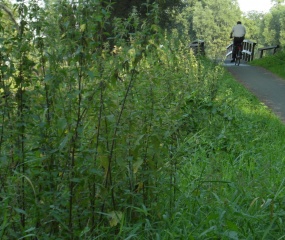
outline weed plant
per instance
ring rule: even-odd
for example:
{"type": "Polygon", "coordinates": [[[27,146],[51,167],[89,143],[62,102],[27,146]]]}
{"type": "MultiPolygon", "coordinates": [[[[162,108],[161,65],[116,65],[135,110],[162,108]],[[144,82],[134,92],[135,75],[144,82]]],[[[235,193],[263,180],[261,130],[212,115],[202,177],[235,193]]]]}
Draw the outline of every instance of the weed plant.
{"type": "Polygon", "coordinates": [[[112,40],[113,45],[106,41],[103,25],[109,22],[110,5],[101,11],[100,1],[74,7],[67,5],[51,5],[49,20],[45,20],[47,13],[31,0],[30,5],[18,4],[20,23],[19,33],[3,31],[0,62],[2,98],[0,106],[1,125],[0,134],[0,239],[198,239],[281,239],[284,235],[284,127],[274,115],[224,72],[223,68],[202,57],[197,57],[174,35],[163,34],[157,25],[156,8],[150,7],[148,22],[141,22],[135,12],[127,19],[116,19],[112,40]],[[137,30],[130,35],[128,27],[137,30]]]}
{"type": "Polygon", "coordinates": [[[98,12],[100,1],[87,5],[53,4],[50,8],[48,21],[46,9],[42,9],[33,0],[29,4],[21,3],[17,5],[20,20],[19,31],[14,32],[4,28],[1,40],[1,87],[2,91],[0,145],[1,156],[0,227],[0,239],[105,239],[141,237],[152,238],[156,236],[156,228],[166,208],[172,210],[176,200],[177,172],[179,165],[177,158],[177,147],[181,137],[195,131],[205,114],[194,116],[199,113],[199,105],[210,102],[215,96],[217,82],[221,73],[221,68],[212,64],[205,64],[206,60],[196,58],[175,35],[171,38],[163,35],[157,24],[156,9],[150,6],[148,22],[142,22],[134,11],[128,20],[115,19],[113,31],[109,41],[105,41],[104,24],[109,21],[109,6],[98,12]],[[187,110],[191,104],[193,113],[187,110]],[[136,31],[130,35],[129,28],[136,31]]]}

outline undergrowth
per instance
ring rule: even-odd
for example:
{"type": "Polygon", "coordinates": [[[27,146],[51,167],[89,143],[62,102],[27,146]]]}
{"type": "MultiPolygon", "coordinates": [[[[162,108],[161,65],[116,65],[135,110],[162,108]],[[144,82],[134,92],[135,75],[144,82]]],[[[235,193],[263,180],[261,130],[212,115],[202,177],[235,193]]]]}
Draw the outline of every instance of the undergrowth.
{"type": "Polygon", "coordinates": [[[116,45],[106,41],[103,25],[110,21],[109,5],[101,11],[100,1],[88,5],[54,5],[53,14],[45,21],[46,13],[31,1],[31,5],[19,4],[20,32],[12,32],[8,29],[3,30],[1,41],[0,78],[2,99],[0,106],[0,235],[1,239],[199,239],[281,239],[284,235],[284,126],[269,110],[224,72],[223,68],[200,56],[194,56],[192,51],[174,33],[170,36],[158,28],[155,5],[149,7],[148,22],[141,22],[135,11],[128,19],[116,19],[111,39],[116,45]],[[126,26],[135,31],[130,34],[126,26]]]}
{"type": "Polygon", "coordinates": [[[179,193],[173,214],[165,214],[166,220],[173,231],[162,234],[167,239],[172,239],[182,235],[184,239],[283,239],[285,235],[284,227],[285,207],[284,209],[285,192],[284,163],[285,159],[284,152],[284,141],[285,128],[278,118],[271,113],[268,109],[239,84],[226,74],[220,81],[219,93],[212,105],[207,107],[207,119],[202,125],[199,134],[189,134],[181,143],[184,147],[181,157],[183,163],[179,175],[179,193]]]}

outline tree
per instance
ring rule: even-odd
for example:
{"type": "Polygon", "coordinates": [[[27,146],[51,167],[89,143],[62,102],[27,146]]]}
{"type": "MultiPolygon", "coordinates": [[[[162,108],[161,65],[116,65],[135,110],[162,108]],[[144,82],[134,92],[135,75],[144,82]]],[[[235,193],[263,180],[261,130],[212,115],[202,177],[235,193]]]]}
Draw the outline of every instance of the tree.
{"type": "Polygon", "coordinates": [[[257,11],[250,11],[244,16],[242,21],[243,21],[245,26],[246,26],[247,31],[246,35],[246,39],[248,39],[258,43],[261,44],[263,43],[263,39],[261,36],[260,30],[261,28],[262,20],[264,16],[264,14],[257,11]]]}
{"type": "Polygon", "coordinates": [[[0,4],[0,8],[8,15],[10,20],[12,21],[14,26],[17,30],[18,31],[19,31],[19,27],[17,22],[12,12],[11,11],[5,4],[1,3],[0,4]]]}
{"type": "Polygon", "coordinates": [[[186,0],[188,1],[184,1],[184,5],[181,11],[172,13],[176,15],[175,20],[172,25],[173,28],[176,28],[180,36],[181,37],[185,37],[185,35],[191,39],[195,39],[196,37],[196,35],[193,25],[194,7],[197,2],[199,2],[199,0],[186,0]]]}
{"type": "Polygon", "coordinates": [[[197,2],[194,6],[193,17],[193,30],[197,38],[205,40],[207,45],[208,51],[211,57],[222,57],[219,56],[229,41],[229,34],[232,27],[235,23],[241,16],[241,12],[236,1],[226,0],[219,0],[215,1],[211,0],[205,0],[197,2]]]}
{"type": "Polygon", "coordinates": [[[269,45],[277,45],[275,44],[283,45],[285,42],[285,38],[284,40],[285,34],[285,23],[284,25],[285,19],[285,6],[283,5],[277,5],[272,8],[270,12],[264,16],[262,23],[262,36],[264,40],[264,44],[269,45]]]}
{"type": "Polygon", "coordinates": [[[285,2],[285,0],[271,0],[271,1],[273,4],[278,6],[279,5],[280,5],[285,2]]]}
{"type": "Polygon", "coordinates": [[[139,14],[141,18],[145,19],[147,18],[152,5],[157,4],[159,9],[159,14],[160,24],[164,26],[166,26],[166,24],[171,22],[172,18],[168,18],[171,17],[171,11],[181,6],[183,1],[179,0],[146,0],[148,1],[142,0],[121,0],[119,1],[112,1],[112,17],[127,18],[134,8],[136,9],[139,14]]]}

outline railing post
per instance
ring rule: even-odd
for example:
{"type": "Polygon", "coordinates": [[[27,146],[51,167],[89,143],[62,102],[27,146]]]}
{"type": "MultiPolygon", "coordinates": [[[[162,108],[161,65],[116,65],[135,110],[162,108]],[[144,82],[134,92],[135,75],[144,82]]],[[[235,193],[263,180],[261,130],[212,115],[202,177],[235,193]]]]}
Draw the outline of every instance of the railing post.
{"type": "Polygon", "coordinates": [[[254,59],[254,53],[255,47],[257,43],[253,42],[252,44],[253,44],[252,48],[251,61],[254,59]]]}
{"type": "MultiPolygon", "coordinates": [[[[248,42],[248,51],[251,52],[253,51],[251,51],[252,49],[252,44],[248,42]]],[[[251,56],[252,55],[248,55],[247,58],[248,63],[251,59],[250,60],[251,56]]]]}
{"type": "Polygon", "coordinates": [[[274,45],[276,46],[270,46],[257,49],[260,51],[260,58],[264,57],[263,56],[264,51],[267,50],[272,50],[273,48],[273,54],[275,54],[277,50],[277,48],[281,47],[278,45],[274,45]]]}
{"type": "MultiPolygon", "coordinates": [[[[247,43],[248,47],[247,49],[250,53],[251,52],[251,48],[252,44],[249,42],[247,43]]],[[[250,57],[251,57],[248,53],[247,58],[248,63],[250,61],[250,57]]]]}

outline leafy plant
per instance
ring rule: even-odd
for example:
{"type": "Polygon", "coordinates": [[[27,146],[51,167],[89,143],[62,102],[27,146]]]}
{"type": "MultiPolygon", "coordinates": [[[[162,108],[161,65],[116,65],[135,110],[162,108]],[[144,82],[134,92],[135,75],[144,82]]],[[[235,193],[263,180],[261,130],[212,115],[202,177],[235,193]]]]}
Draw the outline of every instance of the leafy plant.
{"type": "Polygon", "coordinates": [[[38,7],[37,2],[31,1],[26,6],[23,2],[16,6],[21,20],[19,32],[4,28],[1,43],[0,75],[2,94],[0,109],[1,122],[0,141],[1,160],[0,177],[0,239],[117,239],[230,238],[235,239],[249,236],[253,238],[283,237],[283,181],[277,176],[282,174],[283,125],[242,88],[232,81],[222,68],[205,58],[195,56],[174,30],[171,36],[159,29],[158,8],[155,4],[148,7],[148,19],[142,19],[134,10],[128,19],[116,18],[112,35],[104,31],[109,23],[112,6],[100,1],[88,2],[50,4],[45,8],[38,7]],[[137,30],[131,33],[128,29],[137,30]]]}

